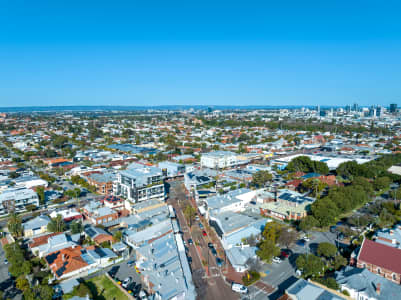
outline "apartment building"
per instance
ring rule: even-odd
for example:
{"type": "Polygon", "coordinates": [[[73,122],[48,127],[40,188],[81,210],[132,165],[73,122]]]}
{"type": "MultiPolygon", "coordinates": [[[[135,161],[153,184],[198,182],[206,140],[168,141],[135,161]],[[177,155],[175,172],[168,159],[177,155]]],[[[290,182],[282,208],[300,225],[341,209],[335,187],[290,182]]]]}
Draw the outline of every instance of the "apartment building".
{"type": "Polygon", "coordinates": [[[112,172],[94,172],[87,175],[87,179],[88,183],[96,187],[96,192],[103,195],[111,194],[113,191],[113,183],[116,179],[116,174],[112,172]]]}
{"type": "Polygon", "coordinates": [[[27,188],[21,187],[16,188],[11,188],[7,189],[2,193],[0,195],[0,215],[10,213],[8,212],[14,211],[18,212],[20,211],[24,211],[27,205],[32,205],[39,206],[39,198],[37,194],[32,190],[27,188]]]}
{"type": "Polygon", "coordinates": [[[202,154],[201,159],[201,166],[204,167],[214,169],[221,169],[234,166],[238,164],[237,154],[234,153],[229,151],[213,151],[213,152],[202,154]]]}
{"type": "Polygon", "coordinates": [[[163,174],[160,168],[142,165],[141,164],[133,163],[125,170],[118,173],[117,178],[113,185],[113,194],[124,198],[131,202],[137,202],[154,199],[164,200],[165,195],[165,191],[163,179],[163,174]]]}

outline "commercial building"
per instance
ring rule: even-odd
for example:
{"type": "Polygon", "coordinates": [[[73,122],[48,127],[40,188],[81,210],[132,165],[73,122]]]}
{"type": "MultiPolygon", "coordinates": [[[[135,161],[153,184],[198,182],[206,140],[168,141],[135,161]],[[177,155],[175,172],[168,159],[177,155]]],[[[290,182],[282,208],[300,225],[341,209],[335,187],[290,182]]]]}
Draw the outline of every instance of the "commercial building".
{"type": "Polygon", "coordinates": [[[279,190],[276,198],[273,202],[264,203],[260,206],[260,210],[261,214],[282,220],[299,220],[305,217],[310,208],[310,205],[316,200],[313,198],[307,197],[297,192],[287,189],[279,190]]]}
{"type": "Polygon", "coordinates": [[[163,161],[158,164],[158,167],[163,171],[163,175],[170,178],[173,177],[181,176],[186,173],[186,169],[185,165],[179,163],[167,161],[163,161]]]}
{"type": "Polygon", "coordinates": [[[362,244],[358,254],[354,263],[359,268],[366,268],[371,272],[375,274],[379,275],[395,283],[400,284],[401,282],[401,250],[396,247],[388,245],[384,243],[372,241],[365,238],[362,244]]]}
{"type": "Polygon", "coordinates": [[[220,169],[234,166],[238,164],[237,154],[229,151],[215,151],[208,153],[202,154],[201,159],[201,166],[204,167],[214,169],[220,169]]]}
{"type": "Polygon", "coordinates": [[[164,200],[165,194],[163,179],[163,174],[160,168],[141,165],[141,164],[134,163],[129,166],[127,170],[119,172],[117,175],[117,179],[113,185],[113,194],[116,196],[120,196],[134,203],[147,200],[154,199],[164,200]]]}

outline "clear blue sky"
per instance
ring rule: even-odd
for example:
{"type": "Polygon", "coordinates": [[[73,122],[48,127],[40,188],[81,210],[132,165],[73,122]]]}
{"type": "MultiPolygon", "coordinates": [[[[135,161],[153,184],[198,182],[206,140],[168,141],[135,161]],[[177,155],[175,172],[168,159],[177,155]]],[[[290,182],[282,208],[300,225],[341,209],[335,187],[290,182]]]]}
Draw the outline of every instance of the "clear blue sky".
{"type": "Polygon", "coordinates": [[[150,105],[183,104],[228,105],[343,105],[357,101],[360,105],[401,103],[401,1],[384,0],[286,1],[217,1],[132,0],[128,1],[60,1],[34,1],[4,0],[0,3],[0,106],[63,105],[150,105]]]}

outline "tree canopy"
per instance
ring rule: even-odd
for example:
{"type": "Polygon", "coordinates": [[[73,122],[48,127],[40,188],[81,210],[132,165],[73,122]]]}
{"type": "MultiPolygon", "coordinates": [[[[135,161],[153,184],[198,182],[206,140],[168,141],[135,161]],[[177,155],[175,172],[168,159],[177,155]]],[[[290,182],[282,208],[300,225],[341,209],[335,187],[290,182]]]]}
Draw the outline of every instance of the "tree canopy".
{"type": "Polygon", "coordinates": [[[325,162],[317,161],[313,161],[307,156],[298,156],[290,161],[287,166],[286,169],[291,172],[298,172],[311,173],[311,172],[320,174],[325,175],[329,173],[329,169],[326,163],[325,162]]]}

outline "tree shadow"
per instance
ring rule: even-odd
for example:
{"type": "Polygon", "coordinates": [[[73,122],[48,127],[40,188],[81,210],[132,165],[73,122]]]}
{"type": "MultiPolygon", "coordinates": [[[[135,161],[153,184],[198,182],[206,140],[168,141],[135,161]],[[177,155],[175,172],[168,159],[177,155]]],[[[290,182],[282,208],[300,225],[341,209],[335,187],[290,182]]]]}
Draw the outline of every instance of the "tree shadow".
{"type": "Polygon", "coordinates": [[[279,299],[284,293],[286,289],[287,289],[299,279],[294,276],[292,276],[290,277],[279,285],[276,291],[268,296],[268,299],[273,300],[279,299]]]}
{"type": "Polygon", "coordinates": [[[309,246],[310,253],[316,254],[317,253],[318,245],[320,244],[316,243],[310,243],[309,246]]]}
{"type": "Polygon", "coordinates": [[[102,295],[104,291],[104,288],[99,294],[99,292],[96,285],[92,282],[88,281],[86,284],[92,293],[93,297],[94,300],[106,300],[106,298],[102,295]]]}

